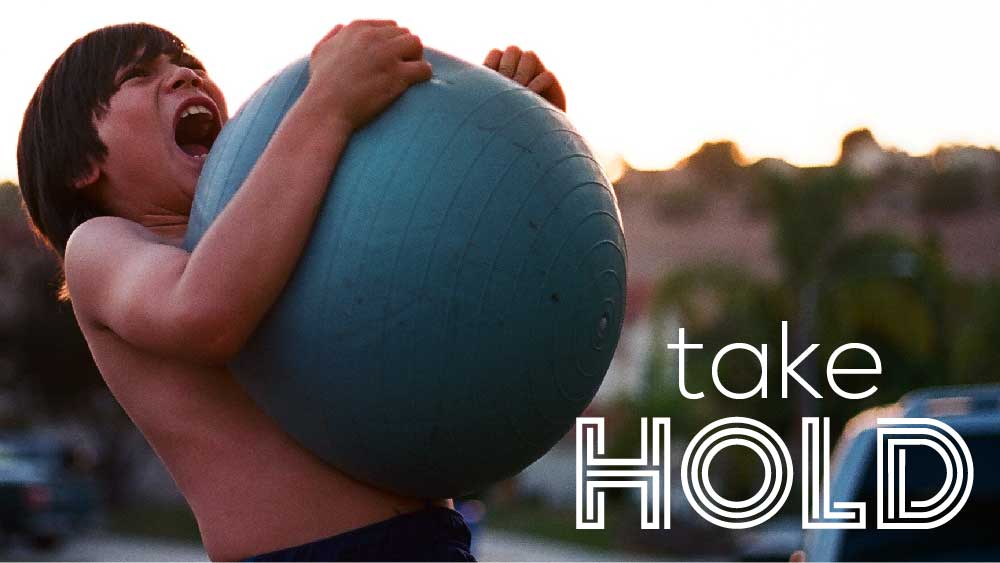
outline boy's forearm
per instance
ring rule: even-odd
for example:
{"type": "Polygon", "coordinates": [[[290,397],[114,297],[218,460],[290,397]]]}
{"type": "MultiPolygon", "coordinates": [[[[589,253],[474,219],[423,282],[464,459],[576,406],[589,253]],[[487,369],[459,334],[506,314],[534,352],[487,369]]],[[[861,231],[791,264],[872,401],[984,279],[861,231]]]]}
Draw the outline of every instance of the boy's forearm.
{"type": "Polygon", "coordinates": [[[350,137],[352,127],[312,96],[308,89],[291,108],[242,186],[207,231],[189,258],[178,287],[178,298],[197,307],[199,317],[224,353],[236,354],[278,296],[291,274],[304,248],[335,167],[350,137]]]}

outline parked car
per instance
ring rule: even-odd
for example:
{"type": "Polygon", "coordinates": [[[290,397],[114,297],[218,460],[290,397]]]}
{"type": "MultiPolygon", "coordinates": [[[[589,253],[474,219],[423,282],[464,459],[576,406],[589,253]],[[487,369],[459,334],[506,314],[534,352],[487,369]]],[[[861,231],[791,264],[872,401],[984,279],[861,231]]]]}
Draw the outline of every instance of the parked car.
{"type": "MultiPolygon", "coordinates": [[[[1000,535],[996,517],[1000,509],[1000,416],[1000,385],[926,389],[908,394],[896,404],[864,411],[847,424],[834,452],[831,473],[831,498],[838,501],[865,501],[867,505],[867,528],[854,530],[808,530],[805,539],[806,557],[813,561],[925,561],[1000,560],[1000,535]],[[944,422],[960,434],[970,450],[975,470],[972,492],[966,504],[952,520],[937,528],[912,530],[876,529],[876,458],[877,452],[876,431],[877,417],[928,417],[944,422]]],[[[913,498],[927,498],[944,482],[944,465],[936,455],[925,448],[914,448],[907,458],[907,485],[916,489],[913,498]]]]}
{"type": "Polygon", "coordinates": [[[53,548],[69,535],[83,529],[94,522],[98,506],[98,496],[95,482],[81,466],[77,452],[56,439],[31,435],[0,437],[0,527],[5,537],[23,536],[39,549],[53,548]]]}

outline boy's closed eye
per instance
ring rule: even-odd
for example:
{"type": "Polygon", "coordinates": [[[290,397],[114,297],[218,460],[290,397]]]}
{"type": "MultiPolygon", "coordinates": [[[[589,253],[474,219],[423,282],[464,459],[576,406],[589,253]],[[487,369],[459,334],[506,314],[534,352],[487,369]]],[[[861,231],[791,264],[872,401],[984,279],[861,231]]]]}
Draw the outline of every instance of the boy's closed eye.
{"type": "MultiPolygon", "coordinates": [[[[119,75],[116,85],[119,88],[131,80],[148,76],[153,74],[151,67],[157,61],[144,61],[140,60],[125,68],[119,75]]],[[[183,52],[172,58],[170,62],[178,66],[190,68],[200,75],[206,75],[204,65],[195,57],[187,52],[183,52]]]]}
{"type": "Polygon", "coordinates": [[[149,70],[143,65],[138,65],[138,64],[130,67],[123,71],[119,79],[118,84],[120,86],[131,80],[144,77],[150,74],[149,70]]]}
{"type": "Polygon", "coordinates": [[[198,58],[185,51],[181,53],[171,61],[178,66],[187,67],[200,72],[205,72],[205,67],[198,58]]]}

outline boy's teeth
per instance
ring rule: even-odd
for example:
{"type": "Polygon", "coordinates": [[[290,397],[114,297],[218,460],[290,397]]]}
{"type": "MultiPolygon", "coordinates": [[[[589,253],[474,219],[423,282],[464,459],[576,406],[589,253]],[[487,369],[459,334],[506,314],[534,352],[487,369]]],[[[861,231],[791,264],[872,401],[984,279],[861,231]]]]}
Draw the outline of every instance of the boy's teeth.
{"type": "Polygon", "coordinates": [[[195,105],[187,108],[183,111],[180,117],[181,119],[190,115],[199,114],[206,114],[212,116],[211,110],[204,106],[200,105],[195,105]]]}

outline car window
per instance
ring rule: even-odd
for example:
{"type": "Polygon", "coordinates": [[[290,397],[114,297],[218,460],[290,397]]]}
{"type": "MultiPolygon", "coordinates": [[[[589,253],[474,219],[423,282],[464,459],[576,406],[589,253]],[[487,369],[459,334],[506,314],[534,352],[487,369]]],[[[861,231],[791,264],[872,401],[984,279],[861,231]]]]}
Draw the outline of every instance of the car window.
{"type": "MultiPolygon", "coordinates": [[[[930,530],[877,530],[875,526],[877,476],[875,456],[871,457],[865,469],[865,479],[858,499],[867,502],[871,512],[866,530],[845,530],[840,561],[927,561],[1000,560],[1000,545],[997,541],[996,515],[1000,512],[1000,473],[994,469],[1000,466],[1000,435],[980,435],[976,436],[963,436],[970,449],[976,470],[972,492],[966,505],[954,518],[944,525],[930,530]]],[[[920,499],[928,498],[939,489],[945,478],[944,462],[928,448],[908,448],[907,457],[907,498],[920,499]]]]}

